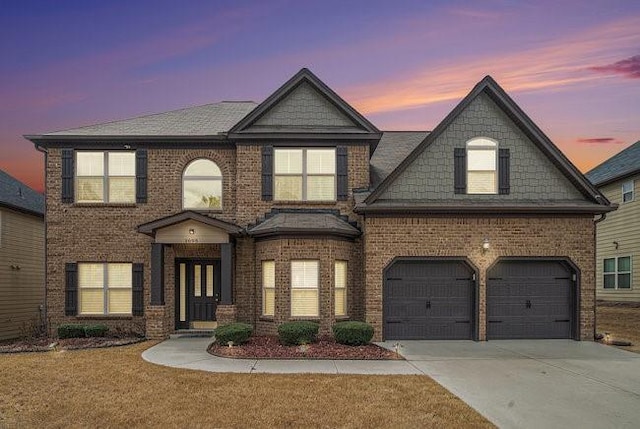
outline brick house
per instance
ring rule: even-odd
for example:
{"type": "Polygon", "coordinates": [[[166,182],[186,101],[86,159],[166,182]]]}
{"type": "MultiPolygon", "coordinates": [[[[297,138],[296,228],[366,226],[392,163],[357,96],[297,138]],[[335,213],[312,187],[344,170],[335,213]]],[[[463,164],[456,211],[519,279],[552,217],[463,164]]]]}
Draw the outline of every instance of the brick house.
{"type": "Polygon", "coordinates": [[[614,209],[489,76],[482,80],[432,132],[381,132],[314,75],[304,68],[259,105],[251,102],[225,102],[52,133],[25,136],[46,153],[47,235],[47,313],[53,325],[90,320],[160,338],[178,330],[208,327],[233,321],[250,322],[259,334],[273,334],[280,323],[291,320],[316,320],[325,334],[336,320],[365,320],[375,327],[375,339],[594,338],[594,216],[614,209]]]}

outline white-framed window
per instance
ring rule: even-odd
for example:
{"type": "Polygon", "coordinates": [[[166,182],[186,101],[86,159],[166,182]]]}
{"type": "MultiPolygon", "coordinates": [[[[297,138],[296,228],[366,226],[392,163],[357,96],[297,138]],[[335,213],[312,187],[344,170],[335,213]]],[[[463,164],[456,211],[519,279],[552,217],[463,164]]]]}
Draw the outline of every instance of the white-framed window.
{"type": "Polygon", "coordinates": [[[631,256],[623,256],[621,257],[608,258],[604,259],[603,273],[604,277],[603,285],[605,289],[630,289],[632,282],[632,263],[631,256]]]}
{"type": "Polygon", "coordinates": [[[222,209],[222,173],[217,164],[210,160],[206,159],[196,159],[188,164],[183,173],[183,208],[187,209],[206,210],[218,210],[222,209]]]}
{"type": "Polygon", "coordinates": [[[78,263],[79,315],[88,315],[132,314],[132,263],[78,263]]]}
{"type": "Polygon", "coordinates": [[[262,315],[265,316],[275,316],[275,261],[271,260],[262,261],[262,284],[263,292],[262,315]]]}
{"type": "Polygon", "coordinates": [[[467,194],[497,194],[497,142],[487,138],[479,137],[481,138],[475,138],[467,142],[466,146],[467,156],[467,194]]]}
{"type": "Polygon", "coordinates": [[[136,203],[136,188],[135,151],[98,152],[88,151],[76,151],[76,201],[82,203],[136,203]]]}
{"type": "Polygon", "coordinates": [[[334,275],[334,285],[335,303],[334,312],[335,316],[347,316],[347,268],[348,264],[347,261],[340,260],[335,262],[334,275]]]}
{"type": "Polygon", "coordinates": [[[297,261],[291,261],[291,316],[296,317],[319,317],[319,261],[315,260],[299,260],[297,261]]]}
{"type": "Polygon", "coordinates": [[[634,187],[634,182],[635,181],[632,180],[625,182],[622,185],[622,202],[625,203],[634,201],[635,194],[634,187]]]}
{"type": "Polygon", "coordinates": [[[336,201],[336,148],[311,148],[307,149],[297,148],[274,148],[274,199],[281,201],[336,201]]]}

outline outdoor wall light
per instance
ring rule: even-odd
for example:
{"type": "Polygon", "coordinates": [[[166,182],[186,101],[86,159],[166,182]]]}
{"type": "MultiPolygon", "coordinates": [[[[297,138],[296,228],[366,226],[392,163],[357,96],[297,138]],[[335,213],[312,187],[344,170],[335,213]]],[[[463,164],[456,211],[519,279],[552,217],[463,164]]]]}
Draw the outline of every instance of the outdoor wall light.
{"type": "Polygon", "coordinates": [[[488,238],[485,238],[483,241],[482,247],[483,251],[488,251],[490,247],[490,243],[488,238]]]}
{"type": "Polygon", "coordinates": [[[191,228],[190,230],[189,228],[189,233],[190,235],[194,235],[195,233],[195,229],[191,228]]]}

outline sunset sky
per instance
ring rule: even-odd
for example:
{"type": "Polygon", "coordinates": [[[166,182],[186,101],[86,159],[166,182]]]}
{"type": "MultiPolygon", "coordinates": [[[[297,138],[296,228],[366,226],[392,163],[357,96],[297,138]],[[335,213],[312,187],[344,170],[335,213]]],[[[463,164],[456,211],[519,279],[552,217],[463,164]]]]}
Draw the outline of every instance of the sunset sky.
{"type": "Polygon", "coordinates": [[[250,100],[261,101],[301,68],[306,66],[382,130],[432,130],[472,87],[487,74],[492,75],[574,163],[584,172],[640,139],[640,1],[401,1],[311,1],[291,0],[259,1],[51,1],[3,0],[0,21],[0,168],[36,189],[43,189],[43,156],[21,135],[46,132],[224,100],[250,100]]]}

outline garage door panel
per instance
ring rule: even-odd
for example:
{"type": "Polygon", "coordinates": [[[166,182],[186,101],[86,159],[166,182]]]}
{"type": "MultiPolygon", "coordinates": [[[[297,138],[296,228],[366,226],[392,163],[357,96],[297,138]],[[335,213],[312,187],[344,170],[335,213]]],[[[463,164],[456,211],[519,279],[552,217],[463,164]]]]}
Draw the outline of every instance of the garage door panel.
{"type": "Polygon", "coordinates": [[[570,269],[559,261],[504,261],[497,264],[489,273],[487,285],[487,339],[544,338],[570,338],[573,316],[573,286],[570,269]]]}
{"type": "Polygon", "coordinates": [[[386,273],[384,296],[385,314],[384,333],[386,339],[470,339],[473,335],[473,284],[471,280],[472,272],[466,264],[460,261],[401,261],[395,263],[386,273]]]}

